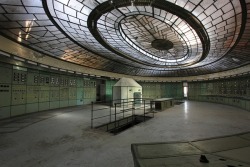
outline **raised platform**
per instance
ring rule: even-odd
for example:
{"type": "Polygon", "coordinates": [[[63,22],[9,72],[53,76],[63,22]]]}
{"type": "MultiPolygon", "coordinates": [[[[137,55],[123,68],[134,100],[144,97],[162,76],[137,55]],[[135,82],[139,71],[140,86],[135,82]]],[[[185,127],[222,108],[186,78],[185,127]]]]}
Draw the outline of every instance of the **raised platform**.
{"type": "Polygon", "coordinates": [[[131,146],[134,162],[135,167],[153,167],[151,166],[164,167],[168,166],[171,167],[175,167],[179,166],[186,167],[199,167],[203,166],[220,167],[236,167],[240,166],[245,167],[250,167],[250,133],[249,133],[232,136],[195,141],[187,142],[157,143],[150,143],[132,144],[131,146]],[[200,162],[201,155],[205,155],[209,163],[200,162]]]}
{"type": "Polygon", "coordinates": [[[155,99],[151,101],[155,103],[155,110],[164,110],[166,109],[174,106],[174,99],[172,98],[162,98],[158,99],[155,99]]]}
{"type": "Polygon", "coordinates": [[[132,116],[125,117],[121,119],[111,122],[101,125],[95,128],[98,129],[109,132],[115,134],[117,134],[135,125],[146,121],[152,118],[153,117],[141,115],[130,115],[132,116]]]}

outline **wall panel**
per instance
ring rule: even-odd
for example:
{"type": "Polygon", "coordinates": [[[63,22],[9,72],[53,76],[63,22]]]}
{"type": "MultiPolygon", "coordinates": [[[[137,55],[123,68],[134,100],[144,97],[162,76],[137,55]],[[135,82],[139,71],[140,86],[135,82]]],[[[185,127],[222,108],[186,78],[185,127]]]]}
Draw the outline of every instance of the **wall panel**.
{"type": "Polygon", "coordinates": [[[15,105],[11,106],[11,117],[14,116],[22,115],[26,113],[26,104],[21,104],[23,105],[15,105]]]}
{"type": "Polygon", "coordinates": [[[26,113],[31,113],[40,111],[39,110],[38,105],[40,104],[37,103],[29,103],[31,104],[27,104],[26,107],[26,113]]]}
{"type": "Polygon", "coordinates": [[[39,111],[49,110],[50,108],[50,102],[48,101],[46,102],[39,102],[39,111]]]}
{"type": "Polygon", "coordinates": [[[0,119],[10,118],[8,117],[12,116],[10,114],[11,109],[10,111],[10,106],[6,106],[8,107],[0,107],[0,119]]]}
{"type": "Polygon", "coordinates": [[[13,65],[8,64],[0,63],[0,76],[1,74],[0,83],[0,119],[2,119],[25,114],[30,113],[52,109],[78,105],[89,104],[93,101],[96,102],[96,83],[95,79],[79,76],[72,74],[61,72],[51,72],[47,69],[42,70],[34,69],[13,65]]]}
{"type": "Polygon", "coordinates": [[[249,102],[250,96],[249,92],[250,84],[250,78],[249,74],[244,76],[239,76],[236,78],[230,78],[220,79],[208,81],[195,82],[191,82],[187,85],[189,85],[188,95],[188,99],[193,100],[205,101],[209,102],[218,103],[235,106],[249,111],[249,102]]]}

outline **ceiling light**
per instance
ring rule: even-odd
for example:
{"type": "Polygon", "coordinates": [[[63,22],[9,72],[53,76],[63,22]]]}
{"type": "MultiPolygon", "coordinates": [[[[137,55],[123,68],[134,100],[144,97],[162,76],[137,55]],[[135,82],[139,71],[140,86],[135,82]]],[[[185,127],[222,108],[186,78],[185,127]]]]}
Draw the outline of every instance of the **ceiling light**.
{"type": "Polygon", "coordinates": [[[131,0],[131,6],[135,6],[134,5],[135,0],[131,0]]]}
{"type": "Polygon", "coordinates": [[[235,62],[240,62],[240,60],[238,58],[232,57],[232,60],[235,62]]]}

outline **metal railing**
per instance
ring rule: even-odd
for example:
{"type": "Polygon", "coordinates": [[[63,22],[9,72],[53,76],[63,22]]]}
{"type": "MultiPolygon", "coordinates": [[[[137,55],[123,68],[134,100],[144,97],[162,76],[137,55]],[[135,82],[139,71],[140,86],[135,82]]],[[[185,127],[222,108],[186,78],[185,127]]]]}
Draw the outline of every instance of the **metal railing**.
{"type": "Polygon", "coordinates": [[[147,117],[154,117],[154,104],[152,104],[152,99],[144,98],[132,98],[130,99],[118,99],[114,101],[112,101],[105,106],[101,106],[93,102],[91,104],[91,128],[96,128],[107,125],[106,126],[108,127],[105,127],[106,131],[115,130],[120,127],[132,122],[133,121],[139,116],[145,121],[147,117]]]}

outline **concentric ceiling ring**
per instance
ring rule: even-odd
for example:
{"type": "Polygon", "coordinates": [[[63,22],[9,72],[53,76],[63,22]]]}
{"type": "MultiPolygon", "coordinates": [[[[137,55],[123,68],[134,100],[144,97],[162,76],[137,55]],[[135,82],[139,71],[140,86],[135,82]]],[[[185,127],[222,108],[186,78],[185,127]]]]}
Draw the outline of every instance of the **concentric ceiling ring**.
{"type": "MultiPolygon", "coordinates": [[[[172,23],[168,20],[162,21],[159,19],[146,15],[139,14],[137,15],[129,16],[120,21],[119,26],[119,31],[116,31],[118,35],[122,36],[123,38],[122,40],[127,42],[133,48],[146,56],[158,61],[157,63],[165,62],[169,65],[173,65],[179,63],[184,60],[193,55],[194,58],[198,60],[199,58],[198,54],[195,52],[192,53],[191,46],[190,44],[186,42],[188,38],[184,34],[178,27],[179,32],[174,29],[171,25],[165,22],[172,23]],[[164,45],[161,48],[157,47],[160,43],[164,45]]],[[[195,39],[194,43],[197,45],[201,44],[201,43],[197,35],[192,33],[189,37],[195,39]]],[[[131,55],[135,57],[138,55],[131,55]]],[[[102,30],[97,30],[100,32],[102,30]]]]}
{"type": "MultiPolygon", "coordinates": [[[[189,12],[169,2],[155,1],[152,2],[150,7],[160,9],[172,15],[172,20],[159,20],[158,18],[154,18],[154,14],[148,13],[138,8],[134,11],[129,11],[127,15],[116,16],[117,20],[113,20],[114,24],[113,25],[105,25],[102,18],[107,16],[108,14],[112,21],[112,15],[117,11],[122,11],[121,13],[126,13],[123,9],[124,6],[130,6],[132,2],[128,1],[113,1],[112,3],[108,2],[105,2],[97,6],[90,14],[88,18],[88,26],[90,31],[95,38],[100,43],[105,47],[111,51],[121,56],[146,65],[159,67],[162,66],[176,67],[180,68],[180,66],[188,66],[192,65],[201,61],[205,58],[209,51],[210,45],[209,38],[205,29],[201,23],[189,12]],[[162,39],[159,35],[161,31],[158,29],[156,37],[151,30],[158,25],[151,24],[154,26],[149,29],[136,17],[139,15],[145,17],[151,17],[152,19],[160,21],[161,25],[165,26],[165,28],[171,28],[179,33],[180,39],[184,36],[186,37],[184,40],[186,44],[190,41],[187,51],[190,54],[186,57],[184,52],[180,53],[178,57],[185,57],[179,59],[169,52],[172,58],[167,57],[163,58],[158,58],[161,56],[157,56],[156,52],[151,53],[154,47],[148,48],[142,48],[141,44],[131,41],[131,35],[129,38],[120,32],[121,22],[125,20],[125,18],[132,17],[135,21],[139,22],[143,30],[137,30],[142,33],[144,32],[148,32],[147,36],[151,36],[155,39],[146,41],[151,44],[154,40],[158,39],[162,39]],[[181,29],[182,28],[177,27],[173,28],[173,24],[177,19],[181,17],[182,23],[186,22],[185,27],[181,29]],[[125,41],[128,43],[123,45],[118,46],[116,43],[117,40],[125,41]],[[123,48],[130,46],[126,44],[130,44],[134,49],[133,53],[129,50],[123,48]],[[137,51],[138,51],[154,60],[146,58],[144,61],[142,57],[137,51]],[[170,27],[163,25],[168,23],[170,27]],[[194,38],[196,42],[190,42],[194,38]],[[109,28],[101,28],[104,26],[109,28]],[[111,38],[107,38],[107,36],[111,36],[111,38]],[[117,31],[115,36],[114,31],[117,31]],[[124,37],[123,39],[119,37],[124,37]],[[188,38],[187,33],[189,36],[188,38]],[[122,49],[118,48],[121,47],[122,49]]],[[[135,1],[135,6],[145,6],[149,5],[149,2],[145,2],[144,0],[135,1]]],[[[134,29],[138,29],[138,25],[137,23],[134,29]]],[[[164,31],[168,32],[167,30],[164,31]]]]}
{"type": "MultiPolygon", "coordinates": [[[[31,33],[32,39],[26,41],[29,43],[35,43],[35,47],[57,56],[62,59],[86,66],[106,71],[131,75],[152,76],[182,76],[204,74],[226,70],[239,66],[239,63],[235,64],[230,57],[236,47],[240,48],[245,41],[240,39],[248,39],[248,35],[242,36],[246,20],[246,7],[244,1],[212,1],[208,0],[196,1],[189,0],[185,1],[155,0],[142,0],[145,2],[135,1],[133,6],[131,6],[131,1],[127,0],[123,1],[115,0],[110,4],[111,0],[87,0],[83,1],[75,0],[46,0],[42,2],[47,15],[55,28],[50,29],[50,33],[54,34],[55,37],[51,38],[41,39],[31,33]],[[171,22],[175,15],[177,17],[172,25],[174,31],[178,28],[184,28],[180,24],[181,20],[186,21],[187,25],[191,27],[197,35],[200,40],[200,46],[186,48],[189,54],[196,53],[189,48],[197,49],[198,62],[189,58],[185,61],[181,61],[176,65],[165,63],[139,53],[140,48],[133,47],[129,46],[129,42],[124,40],[119,31],[119,24],[122,20],[116,20],[140,15],[151,17],[156,20],[164,20],[165,17],[171,22]],[[97,32],[103,28],[108,30],[103,35],[97,32]],[[123,48],[124,53],[119,53],[121,45],[128,46],[123,48]],[[98,36],[104,40],[104,44],[99,42],[98,36]],[[54,33],[57,27],[62,34],[54,33]],[[93,29],[97,29],[96,34],[92,33],[93,29]],[[110,34],[115,35],[111,41],[110,34]],[[114,24],[116,31],[112,31],[114,24]],[[99,21],[104,23],[99,25],[99,21]],[[41,44],[36,42],[41,40],[41,44]],[[112,40],[117,42],[113,44],[112,40]],[[241,41],[240,45],[236,45],[241,41]],[[204,54],[207,50],[208,54],[204,54]],[[112,49],[107,48],[112,46],[112,49]]],[[[47,28],[44,24],[43,17],[39,17],[39,21],[35,22],[42,27],[47,28]]],[[[123,33],[128,36],[137,37],[133,34],[123,33]]],[[[14,14],[8,14],[12,21],[14,14]]],[[[14,27],[8,35],[15,32],[14,27]]],[[[238,49],[240,53],[244,53],[242,49],[238,49]]],[[[167,60],[171,60],[171,57],[166,57],[167,60]]],[[[193,40],[189,38],[184,42],[193,40]]],[[[134,44],[137,44],[130,38],[134,44]]]]}

